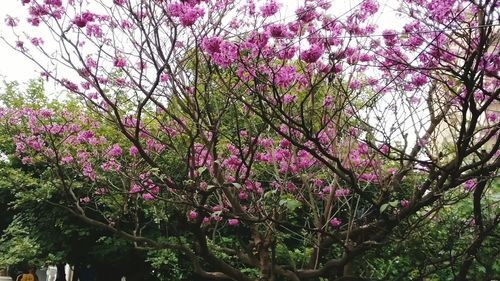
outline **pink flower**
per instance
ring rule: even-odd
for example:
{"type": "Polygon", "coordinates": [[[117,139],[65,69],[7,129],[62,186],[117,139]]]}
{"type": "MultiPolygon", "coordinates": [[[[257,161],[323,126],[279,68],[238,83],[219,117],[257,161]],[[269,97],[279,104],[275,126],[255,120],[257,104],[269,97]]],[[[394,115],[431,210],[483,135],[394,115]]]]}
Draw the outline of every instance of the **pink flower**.
{"type": "Polygon", "coordinates": [[[181,24],[186,27],[189,26],[193,25],[200,16],[201,18],[204,14],[204,10],[198,7],[192,7],[194,8],[187,9],[187,11],[183,13],[180,17],[181,24]]]}
{"type": "Polygon", "coordinates": [[[165,82],[169,81],[169,77],[168,74],[164,74],[166,73],[160,75],[160,80],[161,82],[165,82]]]}
{"type": "Polygon", "coordinates": [[[130,193],[137,193],[141,191],[142,190],[141,186],[137,185],[138,184],[133,184],[130,189],[129,192],[130,193]]]}
{"type": "Polygon", "coordinates": [[[116,58],[114,61],[114,66],[118,68],[122,68],[125,67],[126,63],[125,59],[121,58],[116,58]]]}
{"type": "Polygon", "coordinates": [[[341,188],[342,189],[337,189],[335,192],[335,197],[344,197],[349,195],[350,194],[350,190],[349,189],[341,188]]]}
{"type": "Polygon", "coordinates": [[[349,87],[352,91],[353,90],[359,89],[361,85],[360,81],[356,80],[352,81],[349,85],[349,87]]]}
{"type": "Polygon", "coordinates": [[[21,160],[22,164],[27,165],[32,164],[32,162],[33,162],[31,157],[23,157],[21,160]]]}
{"type": "Polygon", "coordinates": [[[204,181],[202,181],[201,183],[200,181],[199,188],[202,190],[207,190],[208,188],[208,183],[204,181]]]}
{"type": "Polygon", "coordinates": [[[323,106],[326,107],[330,107],[333,103],[333,97],[329,95],[327,96],[325,96],[323,102],[323,106]]]}
{"type": "Polygon", "coordinates": [[[196,211],[192,210],[190,211],[189,211],[188,215],[188,219],[191,220],[193,220],[197,218],[198,217],[198,213],[196,211]]]}
{"type": "Polygon", "coordinates": [[[220,53],[221,51],[220,44],[221,46],[222,40],[222,39],[218,37],[210,37],[212,38],[207,38],[203,39],[201,46],[202,48],[207,54],[212,55],[216,53],[220,53]]]}
{"type": "Polygon", "coordinates": [[[332,227],[336,227],[340,226],[342,222],[338,219],[336,218],[334,218],[330,220],[330,224],[332,227]]]}
{"type": "Polygon", "coordinates": [[[16,48],[23,52],[26,52],[28,49],[24,46],[24,42],[19,40],[15,42],[15,44],[16,48]]]}
{"type": "Polygon", "coordinates": [[[309,50],[303,51],[300,55],[300,59],[307,63],[313,63],[315,62],[323,55],[324,51],[323,47],[320,45],[312,45],[309,50]]]}
{"type": "Polygon", "coordinates": [[[190,5],[185,3],[172,3],[167,6],[167,11],[171,17],[178,17],[181,23],[185,27],[190,26],[194,24],[198,18],[204,16],[204,10],[199,7],[190,5]]]}
{"type": "Polygon", "coordinates": [[[364,1],[363,1],[357,14],[359,20],[360,19],[362,21],[366,20],[368,17],[374,14],[378,11],[378,4],[376,1],[370,0],[366,0],[364,1]]]}
{"type": "Polygon", "coordinates": [[[289,60],[293,58],[297,50],[297,47],[293,46],[288,46],[284,45],[279,51],[277,55],[278,59],[287,60],[289,60]]]}
{"type": "Polygon", "coordinates": [[[412,77],[412,84],[416,87],[420,87],[424,85],[428,82],[428,80],[426,76],[422,74],[417,74],[412,77]]]}
{"type": "Polygon", "coordinates": [[[142,198],[147,201],[153,200],[154,198],[154,196],[153,195],[149,193],[146,193],[142,195],[142,198]]]}
{"type": "Polygon", "coordinates": [[[84,18],[82,16],[78,16],[74,18],[72,22],[73,22],[77,27],[82,28],[86,26],[88,21],[84,18]]]}
{"type": "Polygon", "coordinates": [[[44,0],[44,3],[48,5],[51,5],[59,7],[62,6],[62,1],[60,0],[44,0]]]}
{"type": "Polygon", "coordinates": [[[331,188],[329,185],[328,187],[324,187],[322,190],[322,193],[325,194],[329,194],[331,192],[331,188]]]}
{"type": "Polygon", "coordinates": [[[483,69],[486,75],[489,76],[494,76],[498,75],[498,71],[500,70],[500,56],[497,54],[488,54],[483,56],[480,63],[481,69],[483,69]]]}
{"type": "Polygon", "coordinates": [[[276,38],[284,38],[288,36],[289,34],[287,28],[287,26],[280,24],[272,24],[267,27],[267,31],[271,37],[276,38]]]}
{"type": "Polygon", "coordinates": [[[357,148],[358,146],[358,151],[360,154],[364,154],[364,155],[368,154],[368,150],[369,148],[367,144],[365,143],[358,143],[357,148]]]}
{"type": "Polygon", "coordinates": [[[85,204],[86,204],[90,203],[91,199],[88,197],[84,197],[79,199],[80,203],[85,204]]]}
{"type": "Polygon", "coordinates": [[[74,160],[72,156],[65,156],[61,158],[61,162],[62,164],[66,164],[70,163],[74,160]]]}
{"type": "Polygon", "coordinates": [[[463,184],[464,188],[466,191],[470,191],[474,189],[476,185],[476,182],[474,180],[470,179],[471,180],[468,180],[463,184]]]}
{"type": "Polygon", "coordinates": [[[133,146],[131,146],[129,150],[129,154],[133,157],[135,157],[137,155],[138,151],[137,147],[133,146]]]}
{"type": "Polygon", "coordinates": [[[62,82],[62,85],[70,91],[77,93],[78,93],[79,89],[78,85],[66,79],[64,79],[60,82],[62,82]]]}
{"type": "Polygon", "coordinates": [[[317,14],[314,8],[316,8],[313,6],[307,6],[303,7],[299,7],[295,12],[298,19],[303,22],[307,23],[313,20],[317,15],[317,14]]]}
{"type": "Polygon", "coordinates": [[[168,12],[170,16],[177,17],[181,16],[183,11],[183,7],[184,7],[182,3],[172,3],[167,6],[167,12],[168,12]]]}
{"type": "Polygon", "coordinates": [[[497,118],[497,117],[496,113],[492,112],[487,112],[486,115],[487,120],[490,122],[496,122],[497,118]]]}
{"type": "Polygon", "coordinates": [[[296,101],[297,100],[297,96],[295,95],[289,94],[285,94],[282,99],[283,100],[283,104],[289,104],[296,101]]]}
{"type": "Polygon", "coordinates": [[[294,183],[290,182],[289,181],[286,185],[287,190],[290,192],[292,192],[297,189],[296,185],[294,183]]]}
{"type": "Polygon", "coordinates": [[[422,147],[425,147],[428,143],[428,142],[427,138],[423,137],[421,139],[420,137],[417,141],[418,145],[422,147]]]}
{"type": "Polygon", "coordinates": [[[150,185],[148,188],[150,193],[154,194],[158,194],[160,190],[159,186],[155,185],[150,185]]]}
{"type": "Polygon", "coordinates": [[[246,200],[248,198],[248,194],[246,192],[242,191],[240,191],[239,194],[239,199],[242,200],[246,200]]]}
{"type": "Polygon", "coordinates": [[[261,13],[263,17],[268,17],[273,15],[277,13],[279,9],[279,6],[277,2],[273,0],[271,0],[267,2],[262,6],[260,8],[261,13]]]}
{"type": "Polygon", "coordinates": [[[315,186],[319,187],[323,184],[323,180],[319,179],[313,179],[312,181],[315,186]]]}
{"type": "Polygon", "coordinates": [[[44,146],[44,141],[39,137],[41,136],[31,136],[27,138],[26,139],[26,144],[36,151],[40,151],[44,146]]]}
{"type": "Polygon", "coordinates": [[[88,24],[86,27],[86,34],[90,36],[94,36],[97,38],[101,38],[103,35],[102,30],[100,26],[96,24],[88,24]]]}
{"type": "Polygon", "coordinates": [[[289,140],[287,139],[281,139],[279,142],[279,146],[285,148],[285,147],[289,147],[291,144],[289,140]]]}
{"type": "Polygon", "coordinates": [[[384,144],[380,146],[379,149],[382,154],[387,155],[389,151],[389,146],[388,146],[385,144],[384,144]]]}
{"type": "Polygon", "coordinates": [[[409,201],[404,199],[400,201],[400,205],[404,208],[408,208],[409,206],[409,201]]]}
{"type": "Polygon", "coordinates": [[[110,157],[117,157],[121,155],[122,154],[122,150],[119,144],[115,144],[111,146],[107,153],[107,156],[110,157]]]}
{"type": "Polygon", "coordinates": [[[359,180],[362,181],[368,182],[372,183],[377,181],[378,180],[378,176],[376,174],[372,173],[364,173],[359,176],[359,180]]]}
{"type": "Polygon", "coordinates": [[[94,194],[99,195],[103,195],[107,193],[107,189],[103,187],[99,188],[97,188],[94,194]]]}
{"type": "Polygon", "coordinates": [[[203,225],[204,223],[205,225],[210,223],[210,218],[208,217],[204,217],[202,221],[203,225]]]}
{"type": "Polygon", "coordinates": [[[226,42],[218,37],[212,37],[210,38],[203,38],[201,45],[202,49],[207,53],[214,63],[222,67],[227,67],[237,59],[238,55],[238,51],[236,45],[230,42],[226,42]]]}
{"type": "Polygon", "coordinates": [[[397,42],[397,35],[396,31],[392,30],[386,30],[382,32],[384,40],[384,41],[386,45],[390,47],[395,45],[397,42]]]}
{"type": "Polygon", "coordinates": [[[5,18],[5,22],[7,26],[13,27],[17,26],[17,25],[19,21],[18,19],[10,16],[8,16],[5,18]]]}
{"type": "Polygon", "coordinates": [[[296,77],[297,77],[295,68],[292,66],[283,66],[278,72],[275,77],[275,82],[279,87],[286,88],[290,86],[296,79],[296,77]]]}
{"type": "Polygon", "coordinates": [[[239,224],[239,220],[237,219],[228,219],[228,224],[232,226],[235,226],[239,224]]]}
{"type": "Polygon", "coordinates": [[[104,171],[109,171],[114,170],[116,172],[120,171],[121,167],[121,165],[117,163],[114,159],[111,160],[106,162],[101,165],[101,167],[103,170],[104,171]]]}

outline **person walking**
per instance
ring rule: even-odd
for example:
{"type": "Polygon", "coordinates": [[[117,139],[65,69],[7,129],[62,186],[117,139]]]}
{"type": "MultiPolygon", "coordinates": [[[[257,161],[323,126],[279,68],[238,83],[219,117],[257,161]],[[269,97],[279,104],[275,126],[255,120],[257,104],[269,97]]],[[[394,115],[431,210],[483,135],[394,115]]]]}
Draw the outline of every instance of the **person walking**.
{"type": "Polygon", "coordinates": [[[27,270],[23,271],[23,273],[17,276],[16,281],[38,281],[38,277],[35,272],[36,272],[36,267],[31,267],[27,270]]]}
{"type": "Polygon", "coordinates": [[[55,281],[57,276],[57,267],[53,265],[49,265],[48,264],[46,273],[47,279],[47,281],[55,281]]]}

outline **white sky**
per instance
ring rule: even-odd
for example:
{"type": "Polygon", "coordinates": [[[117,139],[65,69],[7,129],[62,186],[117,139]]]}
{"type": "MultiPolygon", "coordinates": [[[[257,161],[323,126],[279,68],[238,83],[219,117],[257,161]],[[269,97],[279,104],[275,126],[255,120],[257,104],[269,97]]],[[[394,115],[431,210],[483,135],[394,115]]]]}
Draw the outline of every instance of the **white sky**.
{"type": "MultiPolygon", "coordinates": [[[[40,71],[35,64],[18,52],[12,49],[0,40],[0,82],[5,81],[17,81],[22,84],[27,82],[31,79],[40,77],[40,71]]],[[[26,6],[23,7],[20,0],[2,0],[2,5],[0,9],[0,35],[7,37],[11,42],[12,40],[10,27],[5,26],[5,17],[9,15],[19,18],[21,26],[27,27],[29,25],[26,22],[27,15],[26,6]]],[[[380,11],[379,17],[375,19],[378,25],[381,30],[388,28],[394,28],[395,24],[400,26],[401,20],[396,17],[393,10],[398,4],[398,0],[379,0],[380,11]]],[[[332,11],[336,14],[341,14],[348,10],[360,2],[360,0],[338,0],[332,2],[332,11]]],[[[286,17],[293,15],[295,10],[303,1],[301,0],[280,0],[279,2],[283,3],[282,15],[286,17]]],[[[49,35],[41,32],[41,37],[46,37],[49,35]]],[[[40,32],[39,27],[36,32],[40,32]]],[[[50,39],[45,40],[50,42],[50,39]]],[[[3,85],[0,85],[1,90],[3,85]]]]}
{"type": "MultiPolygon", "coordinates": [[[[39,71],[36,70],[35,65],[21,54],[13,50],[2,41],[0,41],[0,80],[25,82],[32,78],[39,77],[39,71]]],[[[21,1],[17,0],[4,0],[0,9],[0,34],[3,35],[10,33],[10,28],[6,26],[5,21],[6,15],[16,16],[17,15],[26,15],[26,7],[22,7],[21,1]]],[[[22,23],[26,20],[19,16],[22,23]]]]}

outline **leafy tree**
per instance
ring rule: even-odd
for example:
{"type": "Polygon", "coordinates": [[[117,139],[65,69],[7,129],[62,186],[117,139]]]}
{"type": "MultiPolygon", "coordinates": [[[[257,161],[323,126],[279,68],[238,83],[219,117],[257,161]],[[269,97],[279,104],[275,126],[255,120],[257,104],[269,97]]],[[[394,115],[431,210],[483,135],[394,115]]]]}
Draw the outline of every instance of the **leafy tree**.
{"type": "MultiPolygon", "coordinates": [[[[127,276],[129,280],[142,280],[150,275],[152,268],[146,261],[146,254],[133,248],[133,244],[108,235],[97,229],[90,229],[68,212],[62,212],[58,205],[62,202],[59,194],[49,180],[44,182],[46,165],[25,165],[16,157],[11,157],[15,151],[11,136],[8,132],[9,128],[3,126],[0,144],[0,150],[4,156],[0,166],[0,194],[2,213],[0,248],[0,265],[6,265],[11,266],[12,275],[18,275],[16,271],[31,265],[58,264],[68,263],[79,266],[90,264],[97,269],[97,273],[100,278],[119,279],[123,276],[127,276]]],[[[32,81],[28,86],[26,92],[21,92],[15,82],[6,85],[5,93],[1,98],[2,104],[8,108],[56,108],[61,107],[70,108],[76,105],[70,101],[66,103],[54,102],[49,102],[43,93],[43,83],[39,81],[32,81]]]]}

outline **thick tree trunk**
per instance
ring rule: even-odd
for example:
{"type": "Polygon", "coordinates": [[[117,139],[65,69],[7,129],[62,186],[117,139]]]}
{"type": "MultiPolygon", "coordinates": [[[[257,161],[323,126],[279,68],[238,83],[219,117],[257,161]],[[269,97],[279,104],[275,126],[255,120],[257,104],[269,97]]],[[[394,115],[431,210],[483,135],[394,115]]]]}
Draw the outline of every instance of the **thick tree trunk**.
{"type": "Polygon", "coordinates": [[[343,273],[343,277],[353,277],[354,273],[353,275],[353,266],[352,261],[348,263],[344,266],[343,273]]]}

